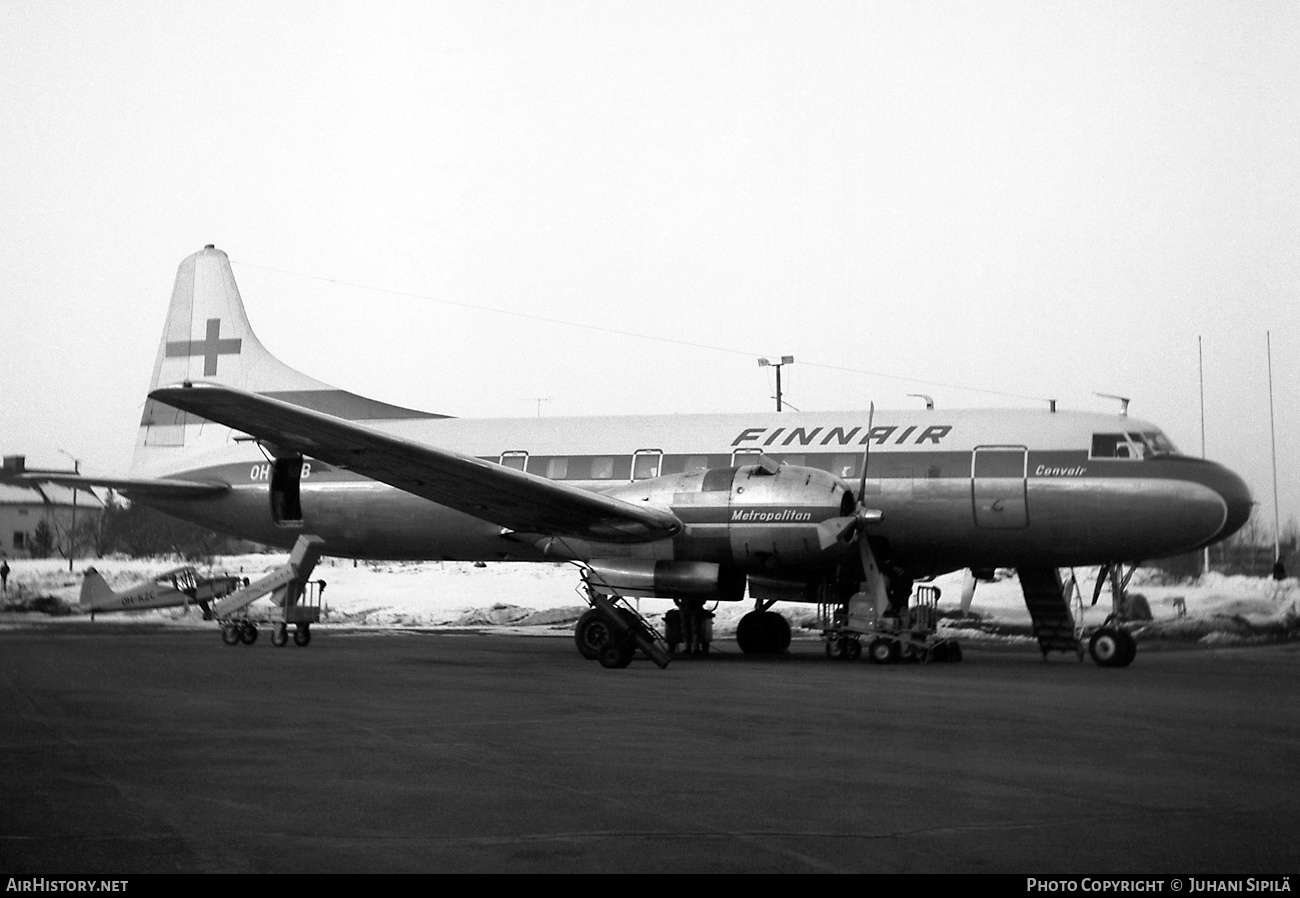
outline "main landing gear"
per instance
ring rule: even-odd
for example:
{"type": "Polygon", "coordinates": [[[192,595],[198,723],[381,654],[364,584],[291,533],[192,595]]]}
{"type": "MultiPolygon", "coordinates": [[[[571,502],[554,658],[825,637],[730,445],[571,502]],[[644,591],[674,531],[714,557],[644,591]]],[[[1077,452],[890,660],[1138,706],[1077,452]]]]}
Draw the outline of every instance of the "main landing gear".
{"type": "Polygon", "coordinates": [[[765,606],[758,602],[759,607],[743,616],[737,627],[736,639],[739,647],[743,653],[760,655],[783,654],[788,650],[792,637],[792,632],[788,621],[779,613],[767,610],[771,603],[765,606]]]}

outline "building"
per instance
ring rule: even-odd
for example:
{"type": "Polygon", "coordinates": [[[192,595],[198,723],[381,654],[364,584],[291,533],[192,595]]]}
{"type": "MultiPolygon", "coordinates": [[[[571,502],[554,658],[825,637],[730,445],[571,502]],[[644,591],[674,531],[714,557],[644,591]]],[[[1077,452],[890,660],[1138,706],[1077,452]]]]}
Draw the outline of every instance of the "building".
{"type": "MultiPolygon", "coordinates": [[[[93,491],[82,489],[75,490],[57,485],[23,486],[0,483],[0,556],[15,558],[31,558],[31,541],[40,521],[46,519],[54,532],[58,545],[66,545],[66,535],[72,527],[74,511],[74,491],[77,529],[97,522],[103,511],[103,503],[93,491]]],[[[80,554],[89,551],[91,547],[87,541],[78,546],[80,554]]]]}

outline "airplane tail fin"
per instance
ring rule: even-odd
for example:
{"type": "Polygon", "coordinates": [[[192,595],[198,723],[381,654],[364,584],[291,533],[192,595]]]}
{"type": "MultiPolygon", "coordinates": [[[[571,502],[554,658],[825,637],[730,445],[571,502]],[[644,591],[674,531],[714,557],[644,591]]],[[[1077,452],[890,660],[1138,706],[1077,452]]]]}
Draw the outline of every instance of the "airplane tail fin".
{"type": "Polygon", "coordinates": [[[115,593],[95,568],[88,568],[85,573],[80,593],[79,607],[83,612],[110,606],[112,602],[116,597],[115,593]]]}
{"type": "MultiPolygon", "coordinates": [[[[264,347],[253,332],[226,253],[210,245],[183,260],[178,269],[166,322],[158,349],[150,389],[190,382],[217,383],[261,394],[351,420],[365,420],[444,416],[421,413],[357,396],[306,375],[280,361],[264,347]]],[[[143,412],[132,469],[137,474],[159,476],[179,467],[182,456],[219,448],[230,441],[231,431],[148,398],[143,412]]]]}

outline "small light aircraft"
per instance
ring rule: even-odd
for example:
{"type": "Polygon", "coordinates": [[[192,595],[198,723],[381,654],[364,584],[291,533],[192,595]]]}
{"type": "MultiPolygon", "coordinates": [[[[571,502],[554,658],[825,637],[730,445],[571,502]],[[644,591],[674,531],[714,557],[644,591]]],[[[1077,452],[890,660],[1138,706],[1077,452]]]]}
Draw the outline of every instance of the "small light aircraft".
{"type": "Polygon", "coordinates": [[[191,566],[183,566],[166,571],[121,592],[114,591],[95,568],[89,568],[85,573],[80,594],[79,608],[89,612],[92,620],[97,612],[130,611],[185,606],[196,603],[202,609],[205,619],[211,619],[211,603],[233,592],[245,584],[243,579],[232,575],[202,576],[191,566]]]}
{"type": "MultiPolygon", "coordinates": [[[[1253,501],[1244,481],[1222,465],[1180,454],[1158,426],[1126,415],[1042,410],[862,411],[592,418],[459,419],[390,405],[334,388],[286,366],[264,348],[252,331],[226,255],[210,245],[180,263],[129,478],[43,477],[56,482],[109,486],[172,515],[263,543],[288,547],[301,532],[321,536],[329,554],[348,557],[460,560],[572,561],[582,566],[592,594],[663,597],[686,602],[753,600],[755,609],[741,620],[737,640],[745,652],[782,651],[790,641],[789,624],[770,607],[779,600],[848,607],[855,595],[902,615],[915,582],[953,570],[1017,568],[1042,649],[1082,650],[1058,570],[1073,566],[1103,565],[1117,594],[1115,613],[1089,641],[1096,662],[1122,666],[1132,661],[1136,645],[1122,626],[1120,565],[1192,551],[1225,538],[1246,523],[1253,501]]],[[[594,610],[580,620],[575,638],[584,654],[598,652],[610,629],[594,610]]],[[[872,645],[872,660],[893,660],[892,652],[872,645]]]]}

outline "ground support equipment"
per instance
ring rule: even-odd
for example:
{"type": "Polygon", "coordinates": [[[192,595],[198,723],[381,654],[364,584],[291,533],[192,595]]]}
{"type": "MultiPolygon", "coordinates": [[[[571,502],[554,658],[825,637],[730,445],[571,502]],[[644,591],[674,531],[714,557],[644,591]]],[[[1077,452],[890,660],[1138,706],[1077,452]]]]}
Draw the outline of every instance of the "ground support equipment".
{"type": "Polygon", "coordinates": [[[1084,654],[1082,632],[1079,622],[1082,618],[1080,601],[1079,614],[1075,614],[1071,606],[1071,600],[1078,590],[1076,582],[1072,576],[1067,587],[1056,567],[1046,568],[1018,568],[1017,572],[1025,602],[1033,623],[1033,633],[1045,661],[1050,651],[1074,652],[1081,662],[1084,654]]]}
{"type": "Polygon", "coordinates": [[[298,538],[287,563],[225,598],[214,607],[214,616],[220,623],[223,642],[228,645],[253,644],[257,638],[257,622],[247,616],[247,607],[263,596],[271,593],[277,610],[272,621],[272,643],[280,648],[288,643],[288,625],[294,625],[293,642],[303,648],[311,642],[310,625],[319,621],[325,580],[308,580],[323,551],[324,540],[314,535],[303,535],[298,538]]]}
{"type": "Polygon", "coordinates": [[[605,668],[620,668],[629,666],[638,648],[662,670],[668,666],[671,656],[667,642],[636,609],[627,604],[621,597],[602,595],[589,588],[587,598],[592,608],[581,616],[575,628],[575,638],[579,651],[590,660],[598,660],[605,668]]]}
{"type": "Polygon", "coordinates": [[[955,638],[939,635],[937,605],[941,593],[937,587],[921,586],[916,589],[915,601],[896,614],[880,613],[855,597],[846,604],[837,607],[822,605],[823,633],[826,654],[830,658],[854,660],[861,656],[865,644],[868,660],[879,665],[903,661],[928,662],[960,662],[962,658],[961,646],[955,638]]]}

